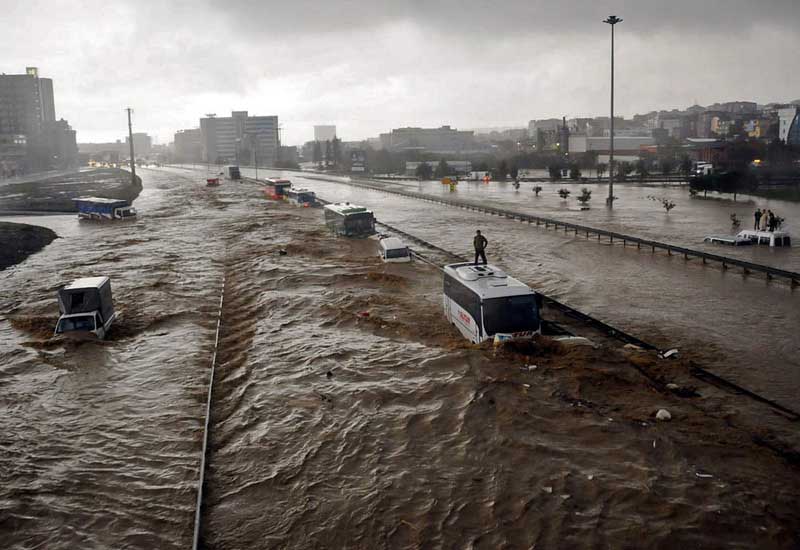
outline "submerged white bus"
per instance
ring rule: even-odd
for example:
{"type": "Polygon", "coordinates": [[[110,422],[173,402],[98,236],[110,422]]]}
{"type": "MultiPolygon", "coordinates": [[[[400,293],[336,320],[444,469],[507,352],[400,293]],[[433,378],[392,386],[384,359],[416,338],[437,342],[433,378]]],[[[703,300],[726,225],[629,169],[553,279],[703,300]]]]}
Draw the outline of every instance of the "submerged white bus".
{"type": "Polygon", "coordinates": [[[503,340],[524,339],[541,332],[541,320],[540,316],[541,296],[525,284],[511,277],[493,265],[475,265],[468,262],[444,266],[443,301],[445,317],[456,326],[464,337],[475,343],[479,343],[497,336],[503,340]]]}

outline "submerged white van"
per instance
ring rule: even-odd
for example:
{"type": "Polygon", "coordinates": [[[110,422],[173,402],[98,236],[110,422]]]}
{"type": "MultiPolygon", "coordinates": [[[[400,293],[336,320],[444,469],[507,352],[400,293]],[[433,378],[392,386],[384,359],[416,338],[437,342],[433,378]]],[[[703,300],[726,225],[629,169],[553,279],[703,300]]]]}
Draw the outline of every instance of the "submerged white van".
{"type": "Polygon", "coordinates": [[[399,238],[393,237],[388,237],[380,240],[379,247],[379,254],[384,262],[411,262],[411,253],[409,249],[399,238]]]}

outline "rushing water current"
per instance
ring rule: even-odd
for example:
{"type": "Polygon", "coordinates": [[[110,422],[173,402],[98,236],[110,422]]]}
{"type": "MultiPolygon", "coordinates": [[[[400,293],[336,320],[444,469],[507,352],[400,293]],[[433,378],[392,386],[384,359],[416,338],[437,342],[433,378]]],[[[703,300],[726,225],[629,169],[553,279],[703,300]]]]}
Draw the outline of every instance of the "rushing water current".
{"type": "MultiPolygon", "coordinates": [[[[735,273],[725,273],[716,266],[684,261],[682,257],[638,251],[635,247],[624,247],[486,215],[404,197],[312,179],[294,176],[295,181],[317,191],[328,200],[345,200],[371,207],[379,219],[452,251],[469,256],[474,229],[481,229],[490,241],[489,257],[538,289],[662,347],[689,348],[701,353],[705,362],[717,372],[789,406],[800,409],[800,345],[795,335],[800,324],[800,292],[784,284],[767,284],[762,276],[743,277],[735,273]]],[[[636,218],[638,222],[627,224],[643,229],[630,233],[686,246],[687,229],[671,229],[675,240],[655,235],[665,215],[661,212],[635,214],[650,201],[641,197],[629,199],[636,205],[618,216],[623,219],[636,218]]],[[[479,184],[461,184],[467,190],[446,196],[464,198],[524,212],[541,213],[530,206],[536,199],[513,202],[514,193],[510,186],[504,191],[475,189],[479,184]]],[[[790,250],[760,251],[746,246],[741,249],[756,255],[748,260],[761,261],[763,253],[793,267],[794,258],[800,255],[800,245],[790,250]]],[[[609,215],[604,208],[596,208],[588,220],[577,220],[575,211],[566,216],[545,208],[544,215],[607,228],[601,220],[609,215]]],[[[678,225],[702,224],[705,219],[719,219],[715,201],[702,202],[710,212],[706,216],[692,214],[692,222],[678,225]]],[[[445,185],[424,183],[421,192],[438,194],[445,185]]],[[[715,253],[731,253],[734,248],[716,249],[715,253]]],[[[617,220],[610,229],[624,231],[617,220]]],[[[632,193],[639,194],[647,192],[635,189],[632,193]]]]}
{"type": "MultiPolygon", "coordinates": [[[[254,185],[225,183],[218,189],[203,186],[204,171],[170,169],[142,172],[145,190],[135,203],[141,214],[136,222],[108,225],[81,224],[59,216],[34,222],[53,226],[63,238],[0,275],[0,530],[8,548],[186,548],[190,547],[205,400],[221,286],[225,282],[213,411],[203,538],[205,548],[715,548],[791,548],[798,543],[800,478],[775,438],[781,420],[766,410],[706,387],[694,399],[654,390],[651,377],[628,365],[627,355],[587,349],[528,358],[467,344],[441,319],[439,273],[425,264],[385,265],[376,258],[374,241],[335,239],[324,230],[320,211],[267,202],[254,185]],[[74,277],[110,275],[120,317],[106,342],[70,341],[50,337],[57,315],[55,288],[74,277]],[[652,413],[662,405],[673,411],[673,423],[653,423],[652,413]]],[[[699,357],[725,357],[714,365],[789,403],[798,388],[791,338],[759,342],[756,352],[735,332],[748,323],[797,323],[793,292],[658,258],[409,199],[294,177],[329,199],[353,200],[374,207],[379,218],[457,252],[467,251],[474,228],[484,228],[492,244],[489,255],[521,278],[645,337],[700,348],[699,357]],[[760,373],[744,373],[747,361],[756,361],[760,373]]],[[[651,368],[696,395],[682,366],[639,357],[636,366],[651,368]]]]}

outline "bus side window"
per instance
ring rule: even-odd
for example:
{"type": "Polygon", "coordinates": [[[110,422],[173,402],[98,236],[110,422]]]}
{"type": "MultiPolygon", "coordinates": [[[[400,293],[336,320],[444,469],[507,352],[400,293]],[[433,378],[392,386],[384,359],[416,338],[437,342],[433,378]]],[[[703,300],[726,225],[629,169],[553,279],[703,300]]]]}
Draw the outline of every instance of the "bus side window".
{"type": "Polygon", "coordinates": [[[481,306],[479,297],[471,291],[465,286],[448,275],[445,275],[444,282],[444,291],[447,296],[454,301],[471,315],[482,332],[482,325],[481,306]]]}

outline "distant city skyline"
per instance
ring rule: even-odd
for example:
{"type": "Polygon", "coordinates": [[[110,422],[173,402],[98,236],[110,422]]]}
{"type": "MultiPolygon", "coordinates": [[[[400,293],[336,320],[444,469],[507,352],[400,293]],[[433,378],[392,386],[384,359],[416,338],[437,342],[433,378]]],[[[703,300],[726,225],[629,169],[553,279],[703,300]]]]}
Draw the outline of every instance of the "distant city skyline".
{"type": "Polygon", "coordinates": [[[336,3],[322,5],[302,0],[290,4],[236,0],[227,3],[170,1],[153,4],[122,0],[110,4],[94,0],[70,4],[56,0],[37,0],[5,6],[6,47],[1,72],[13,73],[32,65],[54,80],[57,98],[56,111],[76,128],[80,141],[113,141],[125,135],[125,107],[133,106],[135,130],[151,134],[158,143],[168,143],[176,130],[195,127],[205,113],[243,110],[280,116],[285,144],[299,144],[313,138],[313,125],[336,124],[338,135],[345,141],[373,137],[392,128],[408,126],[471,128],[524,125],[528,120],[558,116],[600,116],[608,112],[609,70],[609,28],[601,21],[614,12],[625,19],[617,28],[617,111],[621,116],[736,100],[763,102],[796,100],[800,94],[800,75],[786,59],[800,48],[800,11],[793,0],[775,0],[756,3],[743,0],[674,1],[670,2],[613,0],[601,4],[580,0],[559,2],[509,0],[499,8],[474,0],[421,3],[381,3],[353,0],[345,11],[336,3]],[[31,41],[30,29],[49,29],[31,41]]]}

